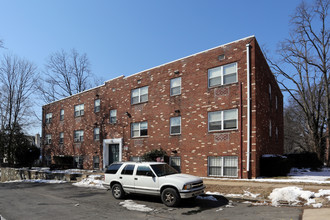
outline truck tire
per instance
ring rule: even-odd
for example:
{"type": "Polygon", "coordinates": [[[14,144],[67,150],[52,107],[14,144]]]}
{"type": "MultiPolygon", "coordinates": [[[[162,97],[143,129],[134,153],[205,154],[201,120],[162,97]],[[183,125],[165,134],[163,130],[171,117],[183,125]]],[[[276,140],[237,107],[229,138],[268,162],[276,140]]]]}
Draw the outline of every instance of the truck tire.
{"type": "Polygon", "coordinates": [[[180,198],[176,190],[172,188],[167,188],[165,189],[164,189],[161,195],[161,199],[164,204],[169,207],[177,206],[180,202],[180,198]]]}
{"type": "Polygon", "coordinates": [[[121,199],[124,198],[125,193],[124,190],[123,190],[121,185],[117,183],[118,184],[114,184],[112,187],[112,193],[113,197],[117,199],[121,199]]]}

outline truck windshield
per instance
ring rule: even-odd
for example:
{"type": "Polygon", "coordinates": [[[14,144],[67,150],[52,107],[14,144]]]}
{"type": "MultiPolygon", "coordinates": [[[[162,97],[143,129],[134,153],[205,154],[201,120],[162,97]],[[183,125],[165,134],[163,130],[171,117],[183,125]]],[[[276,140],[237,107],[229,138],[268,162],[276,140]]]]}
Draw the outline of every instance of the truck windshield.
{"type": "Polygon", "coordinates": [[[150,166],[152,167],[152,168],[158,177],[169,175],[175,174],[179,172],[167,164],[155,164],[150,166]]]}

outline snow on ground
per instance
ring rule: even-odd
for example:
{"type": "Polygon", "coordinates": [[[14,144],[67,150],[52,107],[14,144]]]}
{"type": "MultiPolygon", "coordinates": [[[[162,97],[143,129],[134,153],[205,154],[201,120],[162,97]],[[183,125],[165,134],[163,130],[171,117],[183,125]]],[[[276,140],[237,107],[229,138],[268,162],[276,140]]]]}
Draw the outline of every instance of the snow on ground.
{"type": "Polygon", "coordinates": [[[125,200],[124,202],[120,202],[119,204],[124,207],[128,209],[129,210],[131,210],[143,212],[149,212],[153,211],[153,209],[146,206],[147,205],[138,204],[131,200],[125,200]]]}
{"type": "Polygon", "coordinates": [[[10,183],[21,182],[36,183],[48,183],[53,184],[66,183],[66,181],[58,180],[52,180],[36,179],[29,179],[25,180],[21,180],[7,181],[2,183],[10,183]]]}
{"type": "MultiPolygon", "coordinates": [[[[292,168],[290,173],[288,174],[288,178],[280,179],[268,178],[248,179],[235,179],[223,178],[220,180],[225,181],[231,181],[262,182],[286,183],[303,183],[324,184],[330,184],[330,168],[324,168],[320,171],[312,171],[309,169],[302,169],[292,168]]],[[[203,179],[210,179],[219,180],[216,178],[211,178],[207,177],[203,179]]]]}
{"type": "Polygon", "coordinates": [[[99,179],[103,178],[102,177],[102,175],[89,175],[88,177],[83,179],[79,182],[73,183],[72,185],[80,187],[86,187],[102,189],[107,189],[102,185],[103,181],[99,179]]]}

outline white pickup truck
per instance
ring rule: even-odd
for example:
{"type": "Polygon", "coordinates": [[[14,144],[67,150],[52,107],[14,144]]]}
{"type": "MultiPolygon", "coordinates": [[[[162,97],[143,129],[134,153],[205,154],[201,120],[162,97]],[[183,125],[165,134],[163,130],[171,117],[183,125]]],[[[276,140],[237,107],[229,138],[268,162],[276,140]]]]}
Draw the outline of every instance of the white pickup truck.
{"type": "Polygon", "coordinates": [[[132,193],[154,195],[161,196],[161,200],[165,205],[170,207],[178,205],[181,199],[188,198],[194,198],[199,195],[204,193],[205,187],[201,178],[195,176],[184,174],[180,174],[173,168],[166,163],[158,162],[117,162],[110,165],[105,172],[104,182],[104,186],[112,190],[112,194],[116,199],[120,199],[124,197],[126,193],[132,193]]]}

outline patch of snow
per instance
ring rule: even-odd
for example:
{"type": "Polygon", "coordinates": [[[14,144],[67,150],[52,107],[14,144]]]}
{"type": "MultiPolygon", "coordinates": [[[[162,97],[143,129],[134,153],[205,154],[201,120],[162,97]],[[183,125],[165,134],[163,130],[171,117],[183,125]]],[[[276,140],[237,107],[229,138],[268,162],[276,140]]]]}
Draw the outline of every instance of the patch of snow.
{"type": "Polygon", "coordinates": [[[322,207],[322,203],[318,203],[317,204],[313,204],[311,205],[315,208],[321,208],[322,207]]]}
{"type": "Polygon", "coordinates": [[[328,196],[330,196],[330,190],[325,190],[321,189],[317,192],[319,193],[315,193],[315,197],[328,196]]]}
{"type": "Polygon", "coordinates": [[[213,195],[217,195],[221,196],[222,195],[218,192],[212,192],[208,191],[204,194],[213,195]]]}
{"type": "Polygon", "coordinates": [[[243,190],[245,191],[244,192],[243,196],[254,198],[256,198],[261,194],[254,194],[248,191],[243,190]]]}
{"type": "Polygon", "coordinates": [[[103,182],[102,180],[98,180],[103,176],[101,175],[89,175],[88,177],[83,179],[79,182],[73,183],[72,185],[80,187],[99,188],[97,189],[107,189],[103,186],[103,182]]]}
{"type": "Polygon", "coordinates": [[[53,184],[66,183],[66,181],[58,180],[52,180],[36,179],[30,179],[26,180],[21,180],[7,181],[2,183],[9,183],[22,182],[37,183],[48,183],[53,184]]]}
{"type": "Polygon", "coordinates": [[[248,191],[244,191],[244,194],[222,194],[218,192],[208,192],[210,191],[206,192],[205,194],[212,195],[222,195],[226,197],[232,197],[239,198],[248,197],[252,198],[256,198],[261,194],[254,194],[248,191]]]}
{"type": "Polygon", "coordinates": [[[138,204],[131,200],[126,200],[123,202],[121,202],[118,204],[128,209],[129,210],[144,212],[149,212],[153,211],[153,209],[146,206],[147,205],[138,204]]]}

